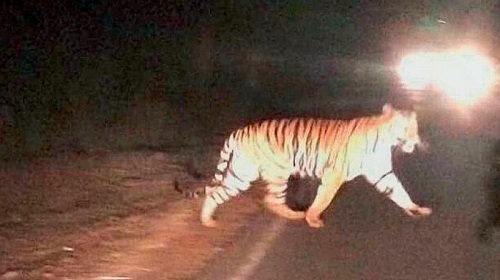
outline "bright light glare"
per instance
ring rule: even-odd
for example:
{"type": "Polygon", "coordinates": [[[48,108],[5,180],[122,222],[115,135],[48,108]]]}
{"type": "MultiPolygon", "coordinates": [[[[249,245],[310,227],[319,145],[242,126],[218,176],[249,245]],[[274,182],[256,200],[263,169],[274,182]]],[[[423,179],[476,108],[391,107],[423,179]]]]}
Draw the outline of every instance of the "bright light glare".
{"type": "Polygon", "coordinates": [[[402,61],[398,70],[400,76],[403,82],[407,88],[414,90],[421,90],[430,85],[433,76],[431,72],[434,68],[432,67],[434,58],[432,53],[419,52],[414,54],[404,57],[402,61]]]}
{"type": "Polygon", "coordinates": [[[495,72],[493,67],[487,59],[475,53],[471,50],[460,50],[460,51],[444,55],[441,64],[441,68],[443,71],[437,77],[436,81],[436,86],[459,101],[463,101],[468,102],[477,97],[486,94],[494,82],[495,80],[495,72]]]}
{"type": "Polygon", "coordinates": [[[474,102],[477,98],[486,94],[495,82],[496,76],[495,69],[490,61],[470,48],[464,48],[459,50],[451,52],[420,52],[404,57],[398,70],[400,76],[403,83],[407,88],[417,90],[422,90],[429,86],[433,86],[459,102],[474,102]]]}

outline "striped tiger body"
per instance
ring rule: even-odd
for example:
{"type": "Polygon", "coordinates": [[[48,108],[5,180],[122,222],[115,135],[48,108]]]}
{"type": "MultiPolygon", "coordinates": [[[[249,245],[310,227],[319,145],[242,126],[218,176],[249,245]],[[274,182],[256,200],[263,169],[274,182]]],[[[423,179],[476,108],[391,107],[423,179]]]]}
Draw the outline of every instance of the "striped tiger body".
{"type": "MultiPolygon", "coordinates": [[[[287,179],[286,196],[285,203],[290,209],[303,211],[308,209],[316,195],[317,189],[320,184],[320,179],[308,176],[302,176],[299,174],[293,174],[287,179]]],[[[172,181],[174,190],[180,193],[183,197],[193,199],[204,197],[207,189],[207,187],[200,186],[192,187],[194,185],[207,178],[196,170],[195,171],[194,166],[190,166],[185,170],[189,177],[188,179],[183,179],[183,186],[182,188],[179,178],[172,181]]]]}
{"type": "Polygon", "coordinates": [[[205,197],[200,216],[202,224],[209,227],[217,225],[212,216],[219,205],[249,188],[250,183],[260,178],[268,183],[264,200],[271,211],[281,216],[291,219],[305,219],[310,227],[322,227],[324,224],[320,216],[329,204],[342,184],[361,175],[380,192],[384,194],[410,215],[425,216],[432,212],[429,208],[418,206],[412,201],[399,180],[393,172],[391,157],[393,146],[400,146],[403,152],[411,153],[417,145],[421,144],[417,124],[416,113],[396,110],[389,104],[385,104],[381,114],[349,120],[330,120],[301,118],[263,121],[233,131],[226,140],[221,151],[213,186],[207,187],[205,197]],[[315,198],[307,211],[294,211],[285,204],[288,178],[294,174],[319,178],[320,182],[315,198]]]}

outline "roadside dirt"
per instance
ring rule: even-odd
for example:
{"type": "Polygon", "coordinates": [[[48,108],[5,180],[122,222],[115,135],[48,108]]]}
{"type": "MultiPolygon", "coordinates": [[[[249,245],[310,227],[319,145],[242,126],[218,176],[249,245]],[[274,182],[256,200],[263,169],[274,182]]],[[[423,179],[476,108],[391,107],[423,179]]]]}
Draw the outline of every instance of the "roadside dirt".
{"type": "Polygon", "coordinates": [[[0,271],[0,279],[185,279],[193,275],[220,252],[231,248],[233,239],[242,229],[245,219],[261,210],[258,191],[234,199],[220,209],[221,227],[214,229],[208,229],[201,226],[198,220],[202,199],[186,199],[173,189],[172,180],[177,177],[189,184],[204,183],[187,180],[183,165],[187,158],[180,150],[174,153],[144,151],[136,152],[104,153],[100,155],[68,155],[57,158],[40,159],[0,169],[0,271]]]}

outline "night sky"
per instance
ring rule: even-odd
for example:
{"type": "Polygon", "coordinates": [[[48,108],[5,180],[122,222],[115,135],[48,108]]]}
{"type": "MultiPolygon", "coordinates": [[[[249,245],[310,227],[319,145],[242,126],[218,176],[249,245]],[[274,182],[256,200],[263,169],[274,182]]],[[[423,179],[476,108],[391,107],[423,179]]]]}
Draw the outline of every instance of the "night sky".
{"type": "MultiPolygon", "coordinates": [[[[263,104],[272,104],[262,113],[277,110],[275,104],[300,97],[291,90],[289,96],[269,97],[261,92],[276,90],[267,88],[255,89],[256,82],[267,71],[260,62],[253,66],[226,66],[227,56],[234,60],[259,57],[274,66],[284,57],[281,67],[285,72],[274,76],[291,75],[293,80],[305,74],[294,65],[286,65],[298,57],[319,56],[347,58],[366,57],[381,61],[397,52],[398,48],[411,33],[414,39],[439,34],[440,26],[436,19],[442,19],[472,34],[477,30],[490,30],[498,26],[496,1],[484,1],[480,6],[471,1],[229,1],[135,1],[129,0],[115,1],[81,0],[33,1],[5,1],[1,3],[0,30],[0,84],[2,89],[0,100],[3,134],[17,137],[26,143],[35,137],[35,143],[45,141],[42,134],[56,123],[55,119],[80,117],[86,109],[98,125],[112,125],[132,103],[156,82],[160,84],[162,98],[199,118],[208,109],[200,107],[199,102],[209,104],[229,100],[229,96],[214,96],[215,88],[244,89],[239,91],[231,90],[240,106],[254,109],[263,104]]],[[[296,92],[314,92],[302,84],[296,92]]],[[[329,79],[330,72],[325,73],[322,83],[329,79]]],[[[315,73],[323,70],[313,69],[315,73]]]]}

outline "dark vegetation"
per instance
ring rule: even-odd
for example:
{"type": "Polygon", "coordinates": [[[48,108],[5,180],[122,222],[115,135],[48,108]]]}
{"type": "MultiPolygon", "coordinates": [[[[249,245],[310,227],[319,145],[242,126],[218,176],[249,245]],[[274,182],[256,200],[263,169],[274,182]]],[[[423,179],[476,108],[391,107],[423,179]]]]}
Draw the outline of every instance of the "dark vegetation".
{"type": "Polygon", "coordinates": [[[0,99],[0,158],[8,161],[26,156],[43,156],[69,152],[86,153],[101,149],[160,148],[165,146],[198,144],[213,138],[215,133],[226,133],[226,120],[231,119],[230,129],[241,122],[273,116],[310,113],[321,115],[330,109],[317,110],[318,104],[335,90],[338,97],[361,94],[346,88],[349,81],[376,79],[367,72],[360,72],[353,77],[357,70],[371,67],[379,77],[382,71],[376,63],[383,62],[383,57],[376,58],[373,65],[357,65],[352,57],[361,56],[369,57],[386,49],[393,34],[378,31],[374,23],[388,30],[392,23],[418,17],[429,9],[416,3],[401,8],[414,13],[401,13],[395,9],[379,9],[377,5],[360,5],[355,1],[283,1],[150,1],[146,3],[131,0],[119,1],[32,1],[8,1],[1,6],[0,99]],[[302,101],[302,108],[290,105],[302,101]]]}
{"type": "Polygon", "coordinates": [[[492,233],[495,228],[500,228],[500,140],[497,140],[492,149],[490,156],[490,166],[489,173],[485,182],[486,206],[483,214],[479,221],[477,231],[479,240],[484,241],[489,241],[491,237],[492,233]]]}

